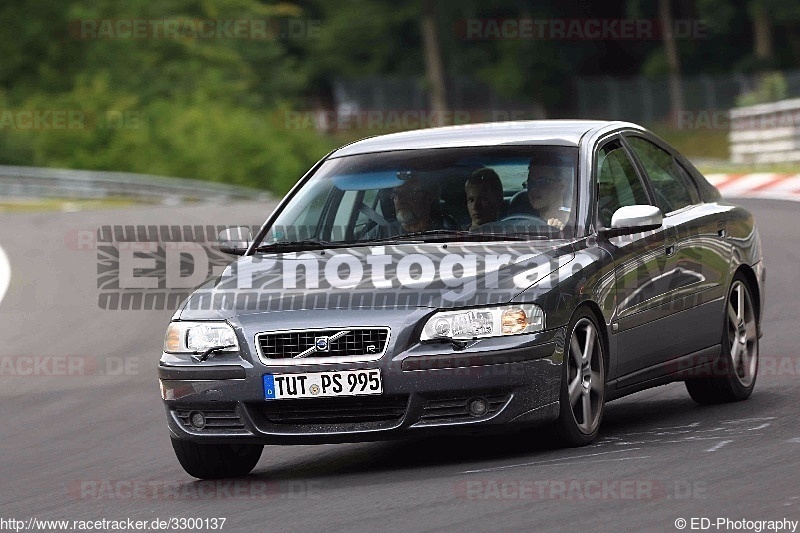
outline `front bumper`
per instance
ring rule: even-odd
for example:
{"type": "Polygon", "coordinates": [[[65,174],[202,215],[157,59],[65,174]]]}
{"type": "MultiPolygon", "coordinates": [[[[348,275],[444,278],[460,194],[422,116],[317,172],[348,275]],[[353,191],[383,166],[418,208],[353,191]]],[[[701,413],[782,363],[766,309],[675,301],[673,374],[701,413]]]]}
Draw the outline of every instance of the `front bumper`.
{"type": "Polygon", "coordinates": [[[563,358],[564,330],[560,328],[534,334],[479,340],[459,352],[449,344],[417,344],[394,356],[388,354],[376,361],[303,366],[268,366],[256,358],[220,363],[213,360],[192,364],[169,364],[163,360],[158,369],[170,432],[175,438],[204,442],[248,442],[266,444],[307,444],[382,440],[422,434],[500,430],[514,426],[530,426],[549,422],[557,417],[563,358]],[[373,396],[265,401],[262,377],[265,373],[282,374],[380,368],[384,394],[373,396]],[[469,400],[484,399],[489,408],[479,416],[471,414],[467,407],[469,400]],[[190,414],[201,411],[208,422],[202,429],[190,425],[190,414]]]}

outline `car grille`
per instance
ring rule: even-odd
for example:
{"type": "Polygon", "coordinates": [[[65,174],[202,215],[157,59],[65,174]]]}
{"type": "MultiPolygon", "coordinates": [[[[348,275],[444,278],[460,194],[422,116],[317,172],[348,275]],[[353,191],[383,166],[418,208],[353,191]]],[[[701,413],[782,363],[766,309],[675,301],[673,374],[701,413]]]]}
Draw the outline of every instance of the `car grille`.
{"type": "Polygon", "coordinates": [[[389,328],[341,328],[337,329],[307,330],[261,333],[256,337],[262,356],[269,359],[283,359],[313,357],[380,356],[385,350],[389,335],[389,328]],[[320,350],[315,348],[317,341],[322,338],[327,339],[327,349],[320,350]]]}
{"type": "Polygon", "coordinates": [[[508,401],[508,394],[493,394],[489,395],[473,394],[468,396],[432,396],[425,399],[423,411],[418,424],[426,424],[458,422],[487,418],[497,413],[508,401]],[[475,398],[482,398],[487,401],[489,407],[486,413],[479,418],[469,413],[468,406],[468,401],[475,398]]]}
{"type": "Polygon", "coordinates": [[[320,399],[278,400],[265,403],[261,410],[266,419],[273,423],[280,424],[340,424],[370,422],[393,421],[399,420],[404,415],[408,402],[408,396],[397,396],[320,399]]]}
{"type": "Polygon", "coordinates": [[[205,427],[199,431],[214,430],[226,431],[233,430],[240,430],[244,429],[244,425],[240,417],[235,410],[212,410],[199,409],[195,410],[176,410],[175,414],[185,427],[194,429],[189,422],[190,413],[197,411],[201,412],[205,417],[205,427]]]}

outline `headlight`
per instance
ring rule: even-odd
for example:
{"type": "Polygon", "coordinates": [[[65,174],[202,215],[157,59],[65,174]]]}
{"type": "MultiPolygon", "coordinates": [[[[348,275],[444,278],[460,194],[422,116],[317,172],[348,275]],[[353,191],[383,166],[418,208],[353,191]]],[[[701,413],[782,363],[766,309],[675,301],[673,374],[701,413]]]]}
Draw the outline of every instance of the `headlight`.
{"type": "Polygon", "coordinates": [[[440,339],[469,340],[475,338],[496,337],[541,331],[544,327],[544,314],[541,308],[532,304],[519,304],[500,307],[438,312],[432,316],[424,326],[421,336],[421,341],[440,339]]]}
{"type": "Polygon", "coordinates": [[[239,351],[238,343],[233,328],[225,322],[172,322],[168,327],[164,342],[164,352],[171,353],[190,353],[194,354],[203,353],[213,348],[225,347],[224,351],[239,351]]]}

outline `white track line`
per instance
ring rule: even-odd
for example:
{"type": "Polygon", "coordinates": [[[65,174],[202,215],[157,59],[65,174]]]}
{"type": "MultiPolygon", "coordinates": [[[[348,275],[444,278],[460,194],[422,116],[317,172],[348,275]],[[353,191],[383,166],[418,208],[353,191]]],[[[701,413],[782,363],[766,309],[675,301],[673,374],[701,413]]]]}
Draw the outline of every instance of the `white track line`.
{"type": "Polygon", "coordinates": [[[2,302],[4,296],[10,283],[11,272],[10,271],[10,265],[7,257],[5,253],[1,247],[0,250],[0,302],[2,302]]]}
{"type": "Polygon", "coordinates": [[[706,450],[706,452],[714,452],[720,449],[726,445],[731,443],[734,441],[728,440],[723,440],[711,447],[706,450]]]}
{"type": "Polygon", "coordinates": [[[638,448],[630,448],[623,450],[610,451],[606,452],[601,452],[590,454],[583,454],[570,457],[566,457],[555,459],[530,462],[526,463],[516,464],[473,470],[463,471],[462,474],[467,474],[491,472],[513,468],[539,465],[544,466],[550,463],[556,463],[573,462],[574,459],[582,459],[604,455],[620,453],[624,453],[641,449],[637,447],[638,448]]]}

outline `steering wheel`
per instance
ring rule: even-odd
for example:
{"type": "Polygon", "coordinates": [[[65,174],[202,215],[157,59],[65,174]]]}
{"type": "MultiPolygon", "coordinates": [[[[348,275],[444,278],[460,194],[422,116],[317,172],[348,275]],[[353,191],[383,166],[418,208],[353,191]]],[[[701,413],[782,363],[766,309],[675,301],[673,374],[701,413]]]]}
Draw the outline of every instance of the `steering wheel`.
{"type": "Polygon", "coordinates": [[[479,233],[492,233],[513,232],[518,231],[523,232],[528,231],[532,228],[547,227],[547,222],[535,215],[522,213],[516,213],[496,221],[487,223],[480,226],[473,231],[479,233]]]}
{"type": "Polygon", "coordinates": [[[506,224],[509,222],[533,222],[537,225],[547,225],[546,221],[540,217],[532,214],[524,213],[514,213],[503,218],[496,222],[505,225],[514,225],[512,224],[506,224]]]}

